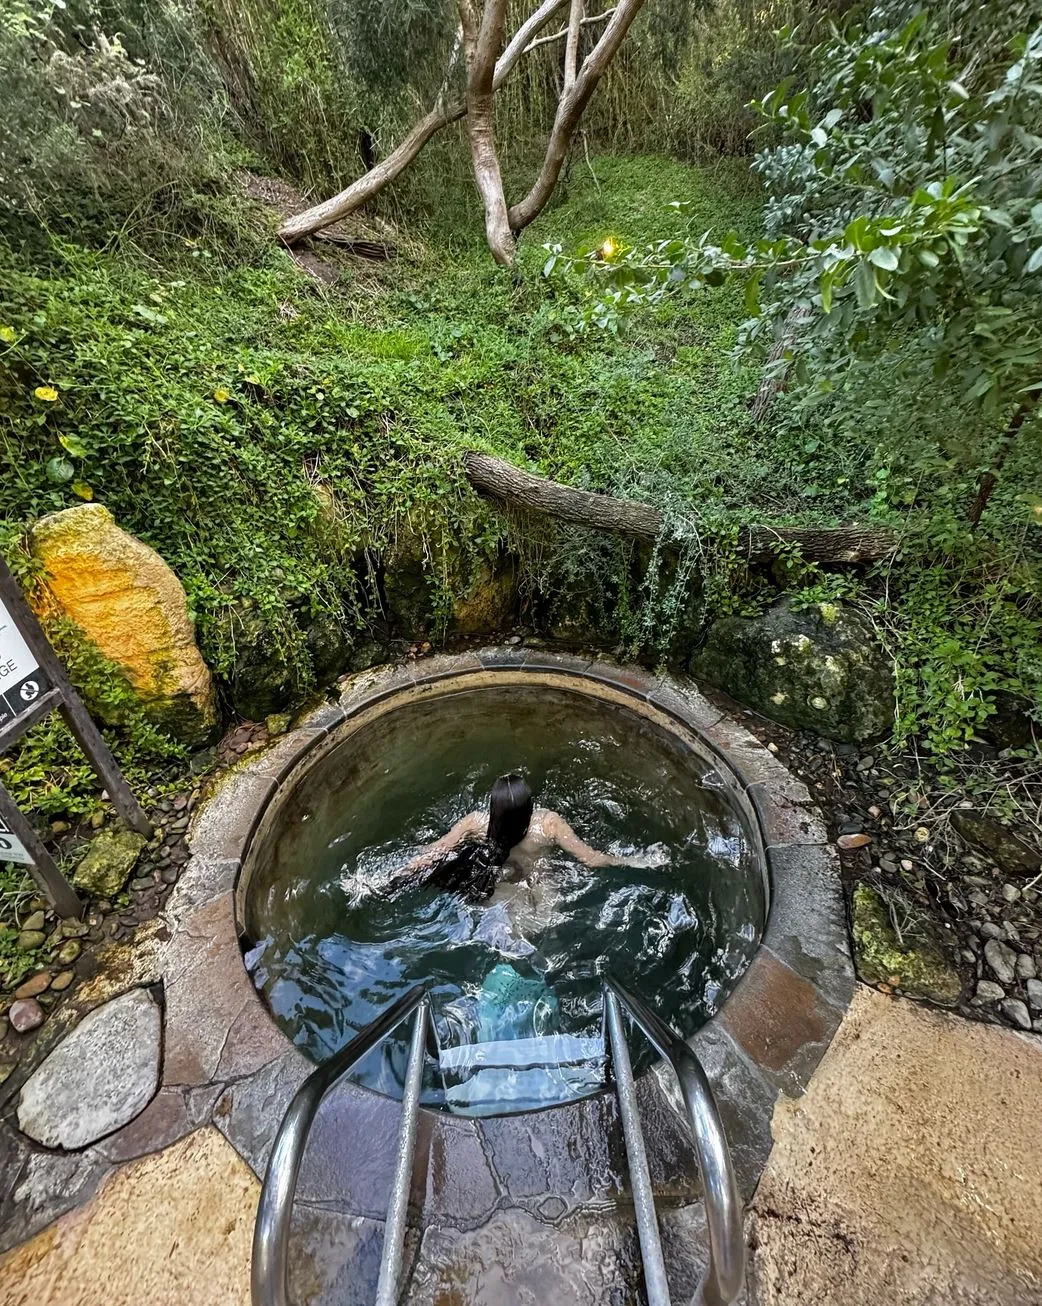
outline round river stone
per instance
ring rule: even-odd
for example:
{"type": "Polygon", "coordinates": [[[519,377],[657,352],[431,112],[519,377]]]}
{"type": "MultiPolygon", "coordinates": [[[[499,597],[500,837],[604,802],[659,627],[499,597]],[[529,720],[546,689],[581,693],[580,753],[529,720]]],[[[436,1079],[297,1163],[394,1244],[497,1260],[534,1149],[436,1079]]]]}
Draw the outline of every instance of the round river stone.
{"type": "Polygon", "coordinates": [[[44,1021],[44,1011],[38,1002],[33,998],[19,999],[13,1003],[8,1013],[11,1025],[17,1032],[22,1033],[28,1032],[38,1027],[44,1021]]]}
{"type": "Polygon", "coordinates": [[[18,1109],[18,1124],[25,1134],[47,1147],[82,1148],[128,1123],[142,1111],[157,1091],[160,1065],[161,1017],[157,1005],[145,989],[134,989],[92,1011],[47,1057],[22,1088],[18,1109]]]}

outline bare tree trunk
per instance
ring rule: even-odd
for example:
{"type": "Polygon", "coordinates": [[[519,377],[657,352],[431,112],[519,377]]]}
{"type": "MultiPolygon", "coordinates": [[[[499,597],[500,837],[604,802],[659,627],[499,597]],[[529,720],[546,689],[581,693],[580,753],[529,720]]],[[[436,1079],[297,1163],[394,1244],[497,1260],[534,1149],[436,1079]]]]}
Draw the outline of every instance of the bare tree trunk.
{"type": "Polygon", "coordinates": [[[510,226],[516,234],[532,222],[549,200],[568,154],[578,122],[601,77],[619,48],[635,17],[644,4],[644,0],[619,0],[608,24],[594,48],[584,61],[574,81],[565,87],[559,103],[542,168],[528,195],[509,211],[510,226]]]}
{"type": "Polygon", "coordinates": [[[514,238],[509,225],[507,207],[494,136],[493,119],[493,88],[496,60],[504,39],[506,0],[486,0],[480,27],[471,0],[458,0],[467,60],[467,127],[477,188],[484,204],[487,241],[495,261],[509,267],[514,261],[514,238]]]}
{"type": "Polygon", "coordinates": [[[584,11],[584,5],[583,0],[571,0],[564,65],[563,88],[564,92],[569,91],[576,80],[578,68],[578,60],[579,42],[584,11]]]}
{"type": "MultiPolygon", "coordinates": [[[[657,540],[663,525],[660,512],[653,505],[575,489],[524,471],[501,459],[470,451],[464,457],[467,478],[477,490],[512,505],[583,526],[612,531],[646,540],[657,540]]],[[[807,561],[864,565],[886,558],[897,545],[891,531],[854,526],[835,528],[801,528],[753,526],[741,530],[737,549],[752,562],[768,561],[786,546],[797,546],[807,561]]]]}
{"type": "Polygon", "coordinates": [[[751,416],[756,423],[764,419],[778,393],[784,389],[788,370],[776,367],[795,344],[803,328],[812,320],[813,312],[808,305],[796,305],[787,315],[780,335],[770,351],[764,373],[751,407],[751,416]]]}
{"type": "MultiPolygon", "coordinates": [[[[465,117],[468,108],[463,100],[444,103],[440,95],[438,104],[415,125],[403,141],[385,159],[339,194],[287,220],[279,230],[279,239],[290,245],[357,210],[401,174],[440,129],[465,117]]],[[[495,66],[492,90],[497,90],[509,75],[522,55],[531,47],[533,38],[569,0],[544,0],[518,29],[495,66]]]]}
{"type": "Polygon", "coordinates": [[[1012,450],[1024,422],[1037,406],[1038,396],[1036,392],[1016,409],[1004,433],[993,467],[981,476],[975,498],[970,508],[969,517],[971,529],[976,530],[986,507],[999,481],[999,474],[1008,455],[1012,450]]]}

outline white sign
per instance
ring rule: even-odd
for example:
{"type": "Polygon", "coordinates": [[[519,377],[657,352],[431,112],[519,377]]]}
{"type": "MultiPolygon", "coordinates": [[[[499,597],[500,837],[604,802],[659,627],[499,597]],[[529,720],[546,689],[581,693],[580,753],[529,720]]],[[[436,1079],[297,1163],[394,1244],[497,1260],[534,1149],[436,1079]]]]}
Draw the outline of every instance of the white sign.
{"type": "Polygon", "coordinates": [[[24,865],[34,865],[33,860],[19,839],[7,829],[6,825],[0,817],[0,862],[12,862],[24,865]]]}
{"type": "Polygon", "coordinates": [[[0,729],[31,706],[47,688],[46,680],[40,671],[36,660],[11,616],[4,606],[0,603],[0,729]]]}

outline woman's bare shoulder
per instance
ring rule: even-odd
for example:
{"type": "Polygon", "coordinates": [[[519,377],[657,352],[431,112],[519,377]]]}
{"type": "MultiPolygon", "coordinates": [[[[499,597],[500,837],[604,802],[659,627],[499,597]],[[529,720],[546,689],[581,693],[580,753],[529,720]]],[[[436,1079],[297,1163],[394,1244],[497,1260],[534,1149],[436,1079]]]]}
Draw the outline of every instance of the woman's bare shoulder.
{"type": "Polygon", "coordinates": [[[546,808],[538,807],[534,809],[529,829],[536,829],[543,833],[550,835],[562,825],[564,819],[556,811],[546,808]]]}
{"type": "Polygon", "coordinates": [[[477,809],[464,816],[456,827],[464,837],[475,837],[484,836],[487,830],[488,820],[487,810],[477,809]]]}

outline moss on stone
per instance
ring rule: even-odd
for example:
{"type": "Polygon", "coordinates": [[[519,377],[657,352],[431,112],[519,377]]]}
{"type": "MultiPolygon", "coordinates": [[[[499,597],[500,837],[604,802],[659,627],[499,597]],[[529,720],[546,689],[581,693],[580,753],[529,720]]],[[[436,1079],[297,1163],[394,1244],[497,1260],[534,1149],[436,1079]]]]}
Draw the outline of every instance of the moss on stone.
{"type": "Polygon", "coordinates": [[[102,831],[93,838],[87,851],[77,867],[73,877],[73,884],[98,898],[112,898],[122,890],[146,842],[144,836],[133,831],[115,828],[102,831]]]}
{"type": "Polygon", "coordinates": [[[482,562],[475,569],[467,592],[455,600],[452,607],[451,622],[453,630],[460,634],[473,635],[497,632],[509,626],[516,615],[517,603],[517,575],[515,566],[509,561],[495,570],[487,563],[482,562]]]}
{"type": "Polygon", "coordinates": [[[42,517],[32,529],[32,552],[46,573],[47,587],[62,612],[124,677],[140,701],[141,710],[158,726],[184,743],[197,744],[209,738],[218,722],[213,681],[198,649],[184,591],[176,575],[155,550],[120,528],[104,505],[90,502],[42,517]]]}
{"type": "Polygon", "coordinates": [[[692,657],[691,673],[726,691],[739,702],[790,727],[812,729],[824,736],[847,742],[860,742],[882,737],[892,725],[894,713],[894,687],[891,667],[869,624],[859,613],[830,602],[796,610],[785,599],[757,618],[726,617],[712,625],[705,647],[692,657]]]}
{"type": "Polygon", "coordinates": [[[961,992],[961,980],[955,968],[947,961],[938,945],[929,937],[917,936],[913,941],[907,938],[899,939],[882,898],[868,884],[860,883],[854,890],[852,905],[852,927],[856,968],[860,978],[869,984],[888,984],[913,997],[918,997],[949,1005],[957,1001],[961,992]]]}

